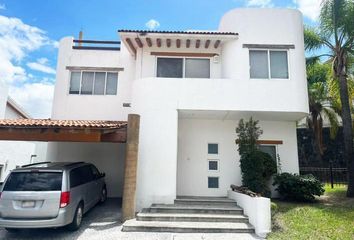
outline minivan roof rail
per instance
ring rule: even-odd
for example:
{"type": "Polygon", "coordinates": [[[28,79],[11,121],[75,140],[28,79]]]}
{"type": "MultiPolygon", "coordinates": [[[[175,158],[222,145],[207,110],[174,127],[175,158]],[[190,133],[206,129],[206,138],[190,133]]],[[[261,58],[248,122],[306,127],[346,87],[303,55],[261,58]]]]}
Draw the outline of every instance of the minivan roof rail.
{"type": "Polygon", "coordinates": [[[65,166],[73,166],[73,165],[85,163],[86,162],[81,161],[80,162],[76,162],[65,164],[65,166]]]}
{"type": "Polygon", "coordinates": [[[22,167],[26,167],[38,165],[43,164],[52,163],[49,161],[43,161],[45,162],[41,162],[33,163],[20,166],[22,167]]]}

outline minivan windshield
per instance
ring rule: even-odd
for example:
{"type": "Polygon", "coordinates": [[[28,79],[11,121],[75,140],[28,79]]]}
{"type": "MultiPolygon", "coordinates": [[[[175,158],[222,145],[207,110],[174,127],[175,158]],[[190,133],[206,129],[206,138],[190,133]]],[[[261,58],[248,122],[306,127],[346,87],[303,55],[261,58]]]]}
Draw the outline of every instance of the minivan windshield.
{"type": "Polygon", "coordinates": [[[2,191],[61,191],[62,183],[62,172],[12,172],[8,178],[2,191]]]}

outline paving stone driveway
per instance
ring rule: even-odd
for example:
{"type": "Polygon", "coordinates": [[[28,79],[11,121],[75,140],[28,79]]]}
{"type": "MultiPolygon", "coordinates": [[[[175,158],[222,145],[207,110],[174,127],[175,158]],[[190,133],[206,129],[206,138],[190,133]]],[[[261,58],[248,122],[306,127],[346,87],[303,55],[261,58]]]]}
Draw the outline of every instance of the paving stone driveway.
{"type": "Polygon", "coordinates": [[[190,240],[236,240],[243,240],[260,239],[251,234],[186,234],[164,233],[133,233],[121,232],[120,211],[119,200],[115,199],[108,199],[104,205],[98,205],[84,216],[81,228],[76,232],[70,232],[64,228],[52,229],[23,230],[17,233],[9,233],[4,229],[0,227],[0,239],[4,239],[8,240],[19,239],[44,240],[65,239],[91,240],[95,239],[104,240],[190,240]]]}

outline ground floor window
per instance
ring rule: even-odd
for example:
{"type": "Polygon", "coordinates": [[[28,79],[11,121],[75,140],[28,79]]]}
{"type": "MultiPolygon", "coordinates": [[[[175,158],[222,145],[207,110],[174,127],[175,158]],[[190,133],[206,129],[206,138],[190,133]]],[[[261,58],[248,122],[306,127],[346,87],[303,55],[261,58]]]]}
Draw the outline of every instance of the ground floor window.
{"type": "Polygon", "coordinates": [[[208,188],[219,188],[219,177],[208,177],[208,188]]]}
{"type": "Polygon", "coordinates": [[[219,169],[219,161],[217,160],[212,159],[214,160],[208,160],[208,170],[213,171],[218,171],[219,169]]]}

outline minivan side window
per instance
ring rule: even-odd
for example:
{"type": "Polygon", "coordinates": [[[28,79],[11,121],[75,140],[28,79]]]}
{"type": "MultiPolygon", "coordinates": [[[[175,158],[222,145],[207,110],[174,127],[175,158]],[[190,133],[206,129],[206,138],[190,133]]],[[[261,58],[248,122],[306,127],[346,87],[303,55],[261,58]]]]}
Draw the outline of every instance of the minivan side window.
{"type": "Polygon", "coordinates": [[[93,165],[90,165],[91,169],[94,179],[96,179],[100,177],[100,173],[97,168],[93,165]]]}
{"type": "Polygon", "coordinates": [[[71,170],[70,175],[70,187],[72,188],[89,182],[93,180],[94,178],[90,165],[85,165],[87,166],[84,166],[71,170]]]}

